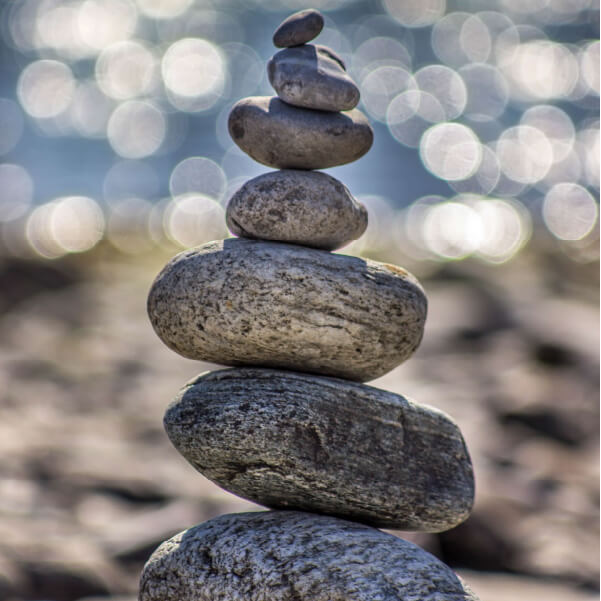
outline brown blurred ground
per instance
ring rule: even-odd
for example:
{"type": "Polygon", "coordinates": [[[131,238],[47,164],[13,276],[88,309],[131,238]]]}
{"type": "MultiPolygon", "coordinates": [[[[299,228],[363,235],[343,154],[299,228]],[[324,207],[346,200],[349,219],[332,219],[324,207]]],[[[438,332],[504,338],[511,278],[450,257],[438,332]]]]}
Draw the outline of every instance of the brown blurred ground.
{"type": "MultiPolygon", "coordinates": [[[[144,312],[147,289],[167,256],[123,258],[102,247],[87,255],[44,264],[6,259],[0,263],[0,385],[0,599],[69,601],[89,597],[134,599],[142,563],[160,542],[188,526],[220,514],[257,508],[217,488],[198,474],[173,450],[162,429],[162,412],[175,393],[191,376],[212,367],[187,360],[169,351],[154,334],[144,312]]],[[[428,276],[417,266],[431,303],[424,343],[413,359],[373,384],[443,409],[455,418],[465,435],[476,469],[477,497],[474,513],[464,525],[441,535],[405,535],[460,570],[485,601],[505,601],[509,599],[584,600],[597,598],[598,564],[598,361],[599,357],[598,264],[578,265],[557,254],[529,249],[509,264],[495,267],[471,262],[448,264],[428,276]]]]}

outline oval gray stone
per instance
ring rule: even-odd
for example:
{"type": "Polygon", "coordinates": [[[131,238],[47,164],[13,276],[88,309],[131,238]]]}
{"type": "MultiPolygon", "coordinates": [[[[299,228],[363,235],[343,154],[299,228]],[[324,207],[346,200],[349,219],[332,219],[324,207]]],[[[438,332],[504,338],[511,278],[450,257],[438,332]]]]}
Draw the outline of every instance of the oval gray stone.
{"type": "Polygon", "coordinates": [[[233,366],[254,365],[318,373],[361,381],[377,378],[395,367],[410,356],[421,342],[427,308],[426,296],[416,279],[401,268],[373,261],[287,244],[238,238],[208,243],[181,253],[168,263],[153,283],[148,299],[148,312],[155,331],[168,346],[185,357],[233,366]]]}
{"type": "Polygon", "coordinates": [[[305,45],[292,48],[287,48],[275,54],[269,61],[267,67],[269,80],[279,97],[286,102],[296,106],[327,111],[346,111],[352,109],[358,104],[360,96],[359,90],[352,78],[345,71],[344,64],[331,49],[318,45],[305,45]]]}
{"type": "Polygon", "coordinates": [[[276,511],[224,515],[184,531],[165,542],[154,552],[146,564],[141,577],[139,601],[394,601],[479,601],[474,593],[450,568],[416,545],[387,533],[362,525],[329,517],[290,511],[276,511]]]}
{"type": "Polygon", "coordinates": [[[273,42],[276,47],[282,48],[295,46],[303,44],[312,40],[322,31],[324,24],[324,19],[321,13],[315,9],[307,9],[295,13],[286,18],[278,27],[273,36],[273,42]]]}
{"type": "Polygon", "coordinates": [[[349,163],[358,159],[369,150],[373,142],[373,131],[364,114],[357,109],[342,113],[312,110],[292,106],[276,97],[249,97],[241,100],[231,109],[228,122],[229,131],[235,143],[255,160],[267,166],[282,169],[321,169],[349,163]]]}
{"type": "Polygon", "coordinates": [[[174,447],[203,475],[234,494],[272,508],[301,510],[332,515],[379,527],[430,532],[440,532],[455,527],[467,518],[473,505],[474,483],[471,461],[459,428],[447,415],[433,408],[414,403],[401,396],[372,387],[343,380],[277,370],[242,368],[207,373],[186,385],[166,411],[163,424],[174,447]]]}
{"type": "Polygon", "coordinates": [[[246,182],[229,201],[226,212],[226,222],[231,232],[238,236],[287,242],[329,250],[334,250],[361,236],[367,227],[368,218],[366,208],[355,199],[341,182],[324,173],[298,170],[279,170],[261,175],[246,182]]]}

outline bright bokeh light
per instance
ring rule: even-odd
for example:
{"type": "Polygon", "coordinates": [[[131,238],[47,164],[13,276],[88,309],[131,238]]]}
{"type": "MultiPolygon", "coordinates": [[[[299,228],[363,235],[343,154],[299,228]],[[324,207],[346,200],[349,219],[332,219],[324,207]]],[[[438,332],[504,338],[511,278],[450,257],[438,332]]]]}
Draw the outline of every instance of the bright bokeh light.
{"type": "Polygon", "coordinates": [[[412,59],[410,54],[406,47],[400,42],[390,37],[372,37],[360,45],[355,51],[352,56],[351,70],[357,81],[362,81],[367,74],[371,72],[376,68],[385,66],[392,67],[400,67],[406,70],[410,70],[412,65],[412,59]]]}
{"type": "Polygon", "coordinates": [[[513,94],[517,99],[531,101],[568,97],[578,81],[579,74],[578,61],[566,46],[546,40],[536,40],[516,46],[510,54],[510,59],[501,66],[508,79],[513,94]]]}
{"type": "Polygon", "coordinates": [[[98,51],[103,49],[112,44],[129,38],[136,29],[137,21],[137,10],[134,4],[129,0],[85,0],[80,7],[78,18],[79,34],[88,46],[98,51]]]}
{"type": "Polygon", "coordinates": [[[32,202],[34,187],[32,178],[24,167],[14,164],[5,163],[0,165],[0,222],[10,222],[20,217],[25,214],[32,202]]]}
{"type": "Polygon", "coordinates": [[[444,121],[445,112],[440,103],[434,96],[420,90],[408,90],[395,97],[389,104],[386,115],[386,122],[392,136],[400,143],[410,147],[417,147],[424,132],[434,123],[444,121]]]}
{"type": "Polygon", "coordinates": [[[496,151],[502,172],[510,179],[520,183],[532,184],[542,179],[548,172],[553,162],[553,147],[543,132],[536,128],[529,126],[522,125],[506,129],[497,142],[496,151]]]}
{"type": "Polygon", "coordinates": [[[80,7],[79,3],[61,3],[49,1],[41,1],[38,6],[35,30],[36,34],[35,39],[36,46],[51,49],[60,56],[69,59],[79,59],[86,58],[91,51],[82,37],[78,23],[79,19],[80,7]]]}
{"type": "Polygon", "coordinates": [[[421,140],[420,145],[420,155],[425,166],[431,173],[440,178],[450,181],[466,179],[474,174],[479,167],[482,157],[481,145],[477,137],[471,129],[464,125],[456,123],[440,123],[427,130],[421,140]]]}
{"type": "Polygon", "coordinates": [[[388,66],[383,66],[375,69],[367,74],[361,83],[361,98],[366,110],[373,119],[380,121],[385,120],[389,104],[399,93],[416,88],[415,80],[411,74],[407,70],[402,67],[388,66]]]}
{"type": "Polygon", "coordinates": [[[33,251],[43,257],[51,259],[60,257],[68,253],[87,251],[98,243],[104,232],[104,217],[102,211],[95,201],[89,198],[80,196],[73,196],[60,198],[37,207],[29,216],[26,225],[26,237],[33,251]]]}
{"type": "Polygon", "coordinates": [[[108,123],[107,136],[114,151],[122,157],[136,159],[152,155],[159,149],[165,137],[167,124],[163,113],[155,106],[149,102],[135,101],[128,101],[119,105],[112,114],[108,123]]]}
{"type": "Polygon", "coordinates": [[[553,162],[561,161],[566,158],[573,148],[575,137],[575,129],[572,121],[565,111],[557,107],[550,105],[535,105],[524,112],[520,121],[520,125],[530,126],[539,130],[545,135],[552,147],[553,157],[553,162]]]}
{"type": "Polygon", "coordinates": [[[106,95],[118,100],[130,99],[150,92],[156,83],[156,61],[152,52],[142,43],[135,41],[123,41],[112,45],[103,50],[97,59],[95,71],[97,81],[99,86],[106,95]]]}
{"type": "Polygon", "coordinates": [[[459,67],[468,63],[477,63],[486,61],[490,54],[492,42],[490,33],[486,25],[477,15],[461,12],[451,12],[438,21],[433,27],[431,37],[433,50],[442,62],[452,67],[459,67]]]}
{"type": "Polygon", "coordinates": [[[188,8],[192,5],[194,0],[136,0],[138,6],[141,12],[147,16],[154,19],[171,19],[185,13],[188,8]]]}
{"type": "Polygon", "coordinates": [[[580,56],[580,68],[582,77],[592,93],[599,95],[600,93],[600,43],[598,40],[587,45],[580,56]]]}
{"type": "Polygon", "coordinates": [[[0,98],[0,156],[9,152],[17,145],[23,134],[24,121],[22,112],[17,103],[7,98],[0,98]]]}
{"type": "Polygon", "coordinates": [[[488,199],[484,198],[471,203],[471,207],[478,213],[482,224],[482,238],[477,250],[477,256],[493,263],[503,263],[509,260],[519,252],[529,240],[532,232],[532,226],[529,212],[522,204],[514,200],[488,199]]]}
{"type": "Polygon", "coordinates": [[[467,92],[465,84],[459,75],[451,69],[442,65],[429,65],[416,72],[415,77],[415,81],[419,89],[434,96],[439,102],[445,113],[445,120],[451,120],[456,118],[461,115],[465,107],[467,99],[467,92]]]}
{"type": "Polygon", "coordinates": [[[401,24],[406,27],[415,28],[423,27],[431,25],[441,18],[445,11],[446,5],[446,0],[384,0],[384,5],[389,14],[401,24]]]}
{"type": "Polygon", "coordinates": [[[474,253],[479,247],[483,239],[484,231],[481,217],[474,209],[460,202],[449,201],[435,205],[428,210],[423,222],[423,237],[428,249],[443,259],[455,260],[464,258],[474,253]]]}
{"type": "Polygon", "coordinates": [[[55,202],[49,218],[49,226],[51,234],[56,244],[66,252],[73,253],[87,251],[97,244],[104,235],[104,215],[98,204],[90,198],[82,196],[72,196],[58,199],[55,202]]]}
{"type": "Polygon", "coordinates": [[[594,227],[598,217],[598,206],[591,194],[583,187],[574,183],[559,183],[549,190],[545,197],[543,207],[543,217],[546,225],[553,235],[562,240],[579,240],[585,237],[594,227]]]}
{"type": "Polygon", "coordinates": [[[577,133],[577,149],[583,170],[584,177],[587,184],[599,190],[600,166],[600,134],[598,125],[594,128],[586,128],[577,133]]]}
{"type": "Polygon", "coordinates": [[[223,93],[226,79],[226,66],[221,54],[217,47],[207,40],[195,38],[186,38],[176,42],[169,47],[163,57],[161,69],[165,86],[170,95],[170,101],[175,107],[185,111],[196,112],[209,109],[218,101],[223,93]]]}
{"type": "Polygon", "coordinates": [[[458,193],[463,193],[485,195],[489,194],[496,186],[500,177],[500,169],[497,157],[490,147],[483,145],[481,147],[482,155],[480,163],[474,173],[466,178],[449,182],[450,186],[458,193]]]}
{"type": "Polygon", "coordinates": [[[69,107],[74,95],[76,84],[71,69],[64,63],[53,60],[39,60],[28,65],[21,74],[17,86],[17,93],[21,104],[26,112],[34,118],[53,118],[63,112],[69,107]]]}
{"type": "Polygon", "coordinates": [[[169,188],[172,196],[180,196],[191,193],[197,194],[210,197],[219,202],[223,199],[227,185],[227,179],[223,170],[216,162],[204,157],[190,157],[180,162],[173,170],[169,182],[169,188]]]}
{"type": "Polygon", "coordinates": [[[225,212],[222,206],[212,198],[199,194],[189,194],[173,199],[164,212],[164,227],[167,237],[182,248],[189,248],[213,240],[227,237],[228,233],[225,224],[225,212]]]}

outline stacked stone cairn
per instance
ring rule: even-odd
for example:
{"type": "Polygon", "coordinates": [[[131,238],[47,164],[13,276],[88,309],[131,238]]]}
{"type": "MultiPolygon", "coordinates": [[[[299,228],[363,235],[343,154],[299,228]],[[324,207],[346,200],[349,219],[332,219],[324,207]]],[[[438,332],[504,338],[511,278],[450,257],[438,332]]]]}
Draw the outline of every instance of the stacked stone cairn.
{"type": "Polygon", "coordinates": [[[360,236],[367,226],[367,211],[338,180],[314,170],[355,161],[369,150],[374,134],[364,115],[356,107],[360,93],[334,50],[309,43],[323,29],[323,16],[312,8],[286,18],[274,35],[275,46],[283,48],[268,63],[269,80],[279,96],[244,98],[234,106],[229,117],[229,131],[240,148],[260,163],[279,169],[247,181],[230,201],[225,218],[236,238],[208,243],[175,256],[157,277],[148,296],[148,312],[156,332],[169,347],[186,357],[235,367],[207,373],[187,384],[168,408],[163,422],[174,446],[197,470],[226,490],[274,510],[226,515],[188,529],[162,544],[146,563],[141,581],[140,601],[472,601],[477,598],[447,566],[415,545],[376,528],[437,532],[452,528],[469,516],[474,490],[472,466],[459,428],[444,413],[361,383],[383,375],[411,356],[421,341],[428,303],[417,279],[400,267],[330,252],[360,236]]]}

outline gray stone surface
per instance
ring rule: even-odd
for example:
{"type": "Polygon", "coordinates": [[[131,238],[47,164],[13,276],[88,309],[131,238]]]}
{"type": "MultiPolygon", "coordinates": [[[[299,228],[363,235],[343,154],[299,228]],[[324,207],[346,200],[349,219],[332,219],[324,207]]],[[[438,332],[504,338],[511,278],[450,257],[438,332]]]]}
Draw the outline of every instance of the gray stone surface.
{"type": "Polygon", "coordinates": [[[278,27],[273,36],[273,42],[276,47],[285,48],[300,45],[310,41],[316,37],[322,31],[324,24],[324,19],[321,13],[315,9],[307,9],[295,13],[286,18],[278,27]]]}
{"type": "Polygon", "coordinates": [[[250,97],[239,100],[230,112],[228,124],[230,134],[237,145],[259,163],[276,168],[319,169],[337,166],[357,160],[369,150],[373,142],[373,131],[364,114],[357,109],[342,113],[311,110],[292,106],[276,97],[250,97]]]}
{"type": "Polygon", "coordinates": [[[229,365],[255,365],[290,369],[365,381],[382,375],[410,357],[421,341],[428,303],[421,287],[411,274],[396,266],[289,244],[239,239],[211,242],[181,253],[172,259],[155,279],[148,297],[148,313],[157,334],[171,348],[185,357],[229,365]]]}
{"type": "Polygon", "coordinates": [[[474,484],[471,461],[459,428],[447,415],[430,407],[414,403],[401,396],[372,387],[343,380],[278,370],[242,368],[206,373],[184,387],[165,413],[164,423],[168,436],[178,451],[202,474],[230,492],[272,508],[301,510],[332,515],[379,527],[432,532],[444,531],[456,526],[467,518],[473,504],[474,484]]]}
{"type": "Polygon", "coordinates": [[[226,219],[229,229],[237,236],[289,242],[329,250],[334,250],[361,236],[367,227],[368,218],[366,208],[352,196],[347,188],[339,181],[325,173],[299,170],[278,170],[261,175],[246,182],[229,201],[226,212],[226,219]]]}
{"type": "Polygon", "coordinates": [[[319,45],[305,45],[282,50],[274,55],[268,62],[267,69],[269,80],[279,97],[286,102],[294,106],[327,111],[346,111],[352,109],[358,104],[360,96],[358,87],[346,72],[343,61],[330,49],[319,45]]]}
{"type": "Polygon", "coordinates": [[[478,601],[476,596],[452,570],[433,556],[412,543],[372,528],[339,519],[298,512],[279,511],[225,515],[186,530],[162,544],[148,560],[141,578],[139,601],[434,601],[478,601]]]}

